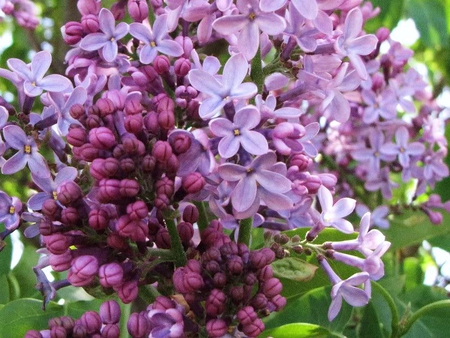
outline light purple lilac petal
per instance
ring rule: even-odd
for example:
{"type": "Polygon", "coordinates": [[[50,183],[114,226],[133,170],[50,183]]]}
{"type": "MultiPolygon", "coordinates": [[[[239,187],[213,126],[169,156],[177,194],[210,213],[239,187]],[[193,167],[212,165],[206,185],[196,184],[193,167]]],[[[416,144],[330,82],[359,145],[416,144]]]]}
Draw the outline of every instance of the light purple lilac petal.
{"type": "Polygon", "coordinates": [[[13,58],[11,58],[7,60],[7,64],[10,69],[19,75],[22,79],[26,79],[32,81],[32,74],[30,69],[26,63],[19,59],[13,58]]]}
{"type": "Polygon", "coordinates": [[[222,82],[224,87],[231,89],[233,89],[241,85],[248,72],[248,62],[242,54],[235,54],[227,61],[224,67],[223,71],[222,82]]]}
{"type": "Polygon", "coordinates": [[[37,83],[39,87],[47,91],[56,92],[61,92],[65,90],[71,86],[72,85],[69,79],[61,75],[57,74],[52,74],[45,77],[37,83]]]}
{"type": "Polygon", "coordinates": [[[332,210],[330,213],[333,215],[333,218],[342,218],[352,213],[355,208],[356,204],[356,200],[349,198],[341,198],[333,205],[332,210]]]}
{"type": "Polygon", "coordinates": [[[216,96],[217,97],[212,97],[207,99],[201,103],[199,110],[199,114],[202,119],[207,119],[213,117],[220,112],[220,111],[225,105],[228,101],[216,96]]]}
{"type": "Polygon", "coordinates": [[[317,16],[318,12],[318,8],[316,0],[291,0],[292,3],[301,15],[307,19],[312,20],[317,16]]]}
{"type": "Polygon", "coordinates": [[[259,188],[259,193],[260,197],[267,206],[272,209],[276,211],[284,210],[288,210],[293,208],[293,204],[292,200],[288,197],[284,195],[281,194],[268,191],[263,188],[259,188]]]}
{"type": "Polygon", "coordinates": [[[244,26],[239,35],[237,45],[240,52],[249,60],[253,58],[256,54],[259,47],[259,37],[260,33],[259,28],[256,23],[251,23],[244,26]]]}
{"type": "Polygon", "coordinates": [[[268,152],[268,144],[266,138],[260,133],[256,131],[247,131],[243,133],[240,139],[240,142],[243,148],[248,152],[254,155],[262,155],[268,152]]]}
{"type": "Polygon", "coordinates": [[[356,38],[361,31],[363,23],[363,18],[362,13],[359,7],[354,7],[348,14],[345,20],[344,28],[344,32],[343,33],[346,40],[348,39],[352,39],[356,38]]]}
{"type": "Polygon", "coordinates": [[[134,37],[143,42],[147,44],[154,40],[154,36],[152,32],[149,27],[141,23],[131,23],[129,27],[130,34],[134,37]]]}
{"type": "Polygon", "coordinates": [[[288,192],[291,188],[292,182],[284,176],[275,172],[267,170],[262,170],[257,172],[257,180],[260,185],[266,189],[271,192],[278,193],[283,193],[288,192]]]}
{"type": "Polygon", "coordinates": [[[247,25],[249,21],[246,15],[231,15],[229,16],[224,16],[215,20],[213,24],[213,28],[220,33],[226,36],[230,35],[237,32],[242,29],[247,25]]]}
{"type": "Polygon", "coordinates": [[[48,193],[42,192],[38,192],[29,199],[27,203],[28,207],[33,210],[41,210],[42,208],[43,203],[50,198],[51,198],[51,195],[48,193]]]}
{"type": "Polygon", "coordinates": [[[239,127],[245,129],[252,129],[258,125],[260,121],[260,114],[258,110],[254,107],[252,106],[248,106],[241,109],[237,112],[236,113],[234,119],[234,124],[239,127]]]}
{"type": "Polygon", "coordinates": [[[117,56],[118,52],[118,46],[116,42],[114,41],[109,41],[107,42],[106,42],[102,49],[102,53],[104,58],[107,62],[111,62],[115,60],[117,56]]]}
{"type": "Polygon", "coordinates": [[[241,84],[237,87],[231,91],[230,95],[235,99],[247,99],[253,97],[257,92],[257,87],[254,83],[248,82],[241,84]]]}
{"type": "Polygon", "coordinates": [[[211,96],[220,96],[224,91],[222,86],[220,82],[212,75],[202,70],[195,69],[190,71],[188,75],[191,85],[201,92],[211,96]]]}
{"type": "Polygon", "coordinates": [[[122,38],[127,35],[129,31],[129,27],[127,23],[123,22],[121,22],[115,27],[115,31],[114,36],[115,40],[118,40],[122,38]]]}
{"type": "Polygon", "coordinates": [[[49,175],[49,172],[46,163],[45,158],[40,154],[36,152],[34,154],[30,155],[29,154],[28,164],[30,171],[36,175],[43,176],[49,175]]]}
{"type": "Polygon", "coordinates": [[[250,174],[248,176],[239,181],[232,193],[231,198],[233,206],[237,211],[244,211],[248,209],[252,204],[256,197],[257,193],[257,185],[255,180],[250,174]]]}
{"type": "Polygon", "coordinates": [[[158,54],[158,52],[156,48],[152,47],[149,45],[144,45],[139,51],[139,59],[141,63],[145,64],[149,64],[154,61],[154,60],[158,54]]]}
{"type": "Polygon", "coordinates": [[[27,137],[24,131],[19,127],[15,125],[8,125],[3,128],[3,135],[5,140],[11,148],[13,148],[17,150],[22,150],[22,152],[24,147],[27,143],[27,137]]]}
{"type": "Polygon", "coordinates": [[[13,174],[23,169],[26,165],[28,160],[23,151],[19,151],[10,158],[3,164],[2,169],[2,173],[5,174],[13,174]]]}
{"type": "Polygon", "coordinates": [[[42,79],[49,68],[50,67],[52,58],[50,53],[45,51],[41,51],[34,56],[31,62],[31,72],[34,76],[35,80],[37,80],[42,79]]]}
{"type": "Polygon", "coordinates": [[[110,41],[108,37],[105,34],[101,33],[91,33],[84,37],[80,42],[80,48],[87,51],[93,51],[98,50],[103,47],[106,43],[110,41]]]}
{"type": "Polygon", "coordinates": [[[36,86],[36,85],[29,81],[25,81],[24,84],[24,91],[28,96],[33,97],[39,96],[43,91],[43,90],[40,86],[36,86]]]}
{"type": "Polygon", "coordinates": [[[365,35],[357,38],[351,41],[351,42],[347,47],[347,51],[351,53],[354,53],[360,55],[367,55],[371,53],[376,47],[378,40],[375,35],[371,34],[367,35],[365,35]]]}
{"type": "Polygon", "coordinates": [[[285,20],[281,17],[273,13],[259,13],[255,20],[259,27],[263,32],[269,35],[276,35],[281,33],[285,30],[286,26],[286,24],[285,20]]]}
{"type": "Polygon", "coordinates": [[[235,155],[238,151],[241,143],[240,142],[238,137],[234,137],[233,135],[229,135],[224,137],[220,140],[218,147],[219,154],[224,158],[229,158],[235,155]]]}
{"type": "Polygon", "coordinates": [[[114,35],[115,29],[115,20],[114,16],[108,9],[104,8],[103,7],[99,14],[99,25],[102,31],[106,34],[112,37],[114,35]]]}
{"type": "Polygon", "coordinates": [[[210,129],[213,133],[213,134],[217,136],[224,137],[228,135],[233,132],[235,126],[232,122],[227,119],[223,118],[216,118],[218,119],[211,120],[209,124],[210,129]]]}
{"type": "Polygon", "coordinates": [[[162,40],[158,42],[157,47],[158,51],[161,53],[171,56],[179,56],[183,54],[183,49],[177,42],[170,40],[162,40]]]}
{"type": "Polygon", "coordinates": [[[286,2],[286,0],[261,0],[260,3],[259,8],[264,12],[272,12],[277,10],[283,6],[286,2]]]}
{"type": "Polygon", "coordinates": [[[236,164],[230,163],[225,163],[221,165],[220,165],[218,169],[218,172],[222,179],[223,179],[227,181],[237,181],[246,177],[247,173],[247,169],[244,167],[236,164]]]}

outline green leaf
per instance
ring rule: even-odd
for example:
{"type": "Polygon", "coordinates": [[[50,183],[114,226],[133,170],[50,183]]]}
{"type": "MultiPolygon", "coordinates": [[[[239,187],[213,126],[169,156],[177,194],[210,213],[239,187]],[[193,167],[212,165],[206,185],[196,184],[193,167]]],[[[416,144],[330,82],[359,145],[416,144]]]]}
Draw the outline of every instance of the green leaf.
{"type": "Polygon", "coordinates": [[[406,212],[401,215],[395,215],[393,219],[390,222],[390,228],[383,231],[386,236],[387,240],[391,242],[391,250],[395,250],[416,244],[420,244],[424,240],[429,240],[438,236],[442,236],[450,234],[450,214],[446,213],[443,214],[444,217],[441,225],[436,225],[432,224],[427,216],[422,212],[416,211],[418,212],[406,212]]]}
{"type": "MultiPolygon", "coordinates": [[[[335,229],[331,228],[326,228],[322,230],[312,243],[317,244],[321,244],[325,242],[332,241],[340,241],[353,239],[357,238],[358,234],[357,232],[350,234],[345,234],[335,229]]],[[[298,228],[300,229],[290,230],[283,233],[291,237],[296,235],[300,236],[301,239],[305,239],[306,233],[311,229],[307,228],[298,228]]]]}
{"type": "Polygon", "coordinates": [[[258,337],[263,338],[270,337],[283,338],[323,338],[342,337],[341,335],[337,335],[332,333],[326,329],[317,325],[304,323],[296,323],[292,324],[284,325],[283,326],[262,332],[264,333],[258,337]]]}
{"type": "Polygon", "coordinates": [[[394,0],[396,1],[388,0],[372,0],[371,2],[374,8],[379,7],[381,11],[379,15],[371,19],[366,23],[364,28],[367,32],[374,33],[381,27],[386,27],[392,29],[396,26],[401,17],[403,10],[404,4],[404,0],[394,0]]]}
{"type": "Polygon", "coordinates": [[[364,309],[363,315],[358,326],[358,337],[363,338],[363,337],[372,338],[384,338],[385,336],[381,329],[381,324],[378,318],[378,316],[374,305],[371,301],[364,309]]]}
{"type": "Polygon", "coordinates": [[[0,276],[8,274],[10,271],[11,262],[12,258],[12,246],[10,237],[8,236],[3,242],[5,245],[2,251],[0,251],[0,276]]]}
{"type": "MultiPolygon", "coordinates": [[[[288,299],[286,307],[280,313],[273,313],[268,317],[264,319],[266,329],[271,329],[279,327],[283,325],[301,322],[309,323],[318,325],[326,329],[335,334],[339,334],[342,333],[352,313],[352,307],[344,302],[339,314],[331,323],[328,319],[328,309],[331,303],[330,288],[321,287],[312,290],[309,292],[301,296],[288,299]]],[[[298,285],[303,284],[297,282],[298,285]]]]}
{"type": "Polygon", "coordinates": [[[73,318],[77,319],[81,317],[86,311],[94,311],[98,312],[101,304],[103,303],[103,300],[95,299],[94,300],[88,301],[69,302],[64,305],[64,309],[65,315],[67,315],[73,318]]]}
{"type": "Polygon", "coordinates": [[[23,298],[39,298],[41,293],[35,288],[36,282],[36,277],[32,269],[38,262],[39,256],[36,252],[36,248],[27,241],[23,241],[24,246],[24,250],[20,260],[18,264],[14,268],[11,272],[16,279],[20,281],[19,285],[20,287],[20,296],[23,298]]]}
{"type": "Polygon", "coordinates": [[[307,281],[314,277],[316,271],[318,267],[307,262],[301,259],[294,257],[288,257],[283,259],[277,260],[272,263],[273,270],[276,277],[284,278],[296,281],[307,281]]]}
{"type": "Polygon", "coordinates": [[[23,338],[27,331],[32,330],[41,330],[47,328],[47,323],[50,318],[62,316],[64,314],[62,307],[52,303],[48,304],[46,311],[42,311],[42,302],[34,299],[18,299],[7,304],[2,308],[0,310],[0,316],[2,325],[0,325],[0,337],[9,338],[23,338]]]}
{"type": "Polygon", "coordinates": [[[0,296],[0,304],[5,304],[9,302],[10,300],[9,281],[8,283],[7,275],[0,275],[0,291],[1,289],[0,296]]]}

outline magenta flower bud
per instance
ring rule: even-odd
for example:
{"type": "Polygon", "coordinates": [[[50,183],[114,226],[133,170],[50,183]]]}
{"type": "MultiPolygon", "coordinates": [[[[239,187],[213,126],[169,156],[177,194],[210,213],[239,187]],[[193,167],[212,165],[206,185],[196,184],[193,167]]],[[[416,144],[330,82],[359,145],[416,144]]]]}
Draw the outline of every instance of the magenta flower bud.
{"type": "Polygon", "coordinates": [[[153,134],[157,134],[159,131],[158,114],[154,112],[149,112],[144,118],[143,120],[145,128],[151,133],[153,134]]]}
{"type": "Polygon", "coordinates": [[[86,111],[83,105],[81,104],[75,104],[69,109],[70,116],[77,120],[81,121],[82,120],[86,117],[86,111]]]}
{"type": "Polygon", "coordinates": [[[39,233],[44,236],[48,236],[54,233],[55,227],[54,227],[52,222],[46,220],[42,220],[39,224],[39,233]]]}
{"type": "Polygon", "coordinates": [[[266,265],[268,266],[264,266],[259,272],[258,275],[258,279],[263,282],[268,280],[273,277],[273,270],[271,266],[270,265],[266,265]]]}
{"type": "Polygon", "coordinates": [[[171,111],[165,110],[167,111],[162,111],[159,113],[158,114],[158,124],[160,127],[161,128],[165,130],[170,130],[174,128],[175,122],[175,117],[173,112],[171,111]]]}
{"type": "Polygon", "coordinates": [[[82,39],[83,33],[83,28],[80,22],[69,21],[71,22],[67,22],[64,26],[64,41],[69,45],[75,45],[82,39]]]}
{"type": "Polygon", "coordinates": [[[240,286],[235,286],[231,287],[229,291],[229,295],[235,304],[239,304],[244,298],[245,294],[244,289],[244,287],[239,285],[240,286]]]}
{"type": "Polygon", "coordinates": [[[97,158],[92,162],[89,169],[90,173],[91,176],[97,180],[100,180],[104,178],[106,178],[108,177],[104,175],[104,166],[105,160],[100,158],[97,158]]]}
{"type": "Polygon", "coordinates": [[[80,323],[86,328],[87,333],[92,334],[99,331],[102,325],[102,322],[100,316],[97,312],[93,311],[87,311],[82,315],[80,319],[80,323]]]}
{"type": "Polygon", "coordinates": [[[44,236],[44,241],[48,250],[52,253],[56,255],[60,255],[66,252],[70,246],[71,242],[68,236],[66,236],[60,233],[56,233],[48,236],[44,236]]]}
{"type": "Polygon", "coordinates": [[[180,58],[176,60],[174,64],[174,70],[175,74],[179,77],[185,77],[189,72],[191,68],[191,64],[189,60],[184,58],[180,58]]]}
{"type": "Polygon", "coordinates": [[[185,272],[194,272],[200,274],[201,274],[202,270],[202,266],[200,262],[199,261],[194,259],[189,259],[185,266],[185,272]]]}
{"type": "Polygon", "coordinates": [[[126,153],[130,155],[138,155],[140,156],[144,154],[146,150],[144,144],[133,135],[132,135],[122,139],[123,148],[126,153]]]}
{"type": "Polygon", "coordinates": [[[125,107],[124,109],[126,114],[129,115],[140,115],[142,118],[142,114],[144,109],[140,101],[136,99],[131,99],[133,100],[127,100],[125,103],[125,107]]]}
{"type": "Polygon", "coordinates": [[[93,114],[99,113],[99,109],[94,106],[93,106],[89,108],[89,113],[84,124],[89,129],[94,129],[100,127],[101,127],[102,123],[101,117],[97,115],[95,115],[93,114]]]}
{"type": "Polygon", "coordinates": [[[291,157],[290,161],[290,165],[293,166],[297,166],[299,171],[301,172],[306,171],[311,164],[312,162],[311,158],[303,154],[295,154],[291,157]]]}
{"type": "Polygon", "coordinates": [[[196,206],[194,205],[187,205],[183,211],[183,213],[182,217],[184,221],[191,223],[196,223],[199,217],[199,212],[196,206]]]}
{"type": "Polygon", "coordinates": [[[175,136],[170,138],[170,143],[174,153],[177,154],[181,154],[186,152],[191,146],[192,142],[188,135],[187,135],[183,133],[179,133],[175,136]]]}
{"type": "Polygon", "coordinates": [[[274,262],[276,257],[274,252],[269,248],[264,248],[259,251],[264,254],[266,259],[266,264],[269,265],[274,262]]]}
{"type": "Polygon", "coordinates": [[[83,338],[87,337],[88,334],[86,329],[78,320],[73,329],[73,331],[72,336],[75,338],[83,338]]]}
{"type": "Polygon", "coordinates": [[[169,206],[170,202],[169,198],[164,194],[158,194],[155,199],[154,201],[154,205],[157,209],[164,210],[169,206]]]}
{"type": "Polygon", "coordinates": [[[206,324],[206,329],[210,338],[218,338],[223,336],[227,333],[228,329],[228,327],[224,319],[210,319],[206,324]]]}
{"type": "Polygon", "coordinates": [[[244,307],[238,311],[237,316],[238,321],[243,325],[246,325],[251,323],[256,320],[257,320],[258,316],[253,307],[251,306],[246,306],[244,307]]]}
{"type": "Polygon", "coordinates": [[[249,261],[254,268],[259,269],[260,269],[267,265],[265,256],[262,252],[258,251],[252,251],[251,254],[250,252],[249,261]]]}
{"type": "Polygon", "coordinates": [[[174,111],[175,106],[174,105],[173,99],[168,96],[166,95],[168,94],[161,93],[163,94],[159,94],[156,98],[157,111],[158,113],[164,111],[174,111]]]}
{"type": "Polygon", "coordinates": [[[98,263],[97,259],[93,256],[88,255],[84,255],[73,259],[72,263],[72,267],[68,274],[68,279],[70,283],[74,286],[85,286],[91,283],[98,271],[98,263]]]}
{"type": "Polygon", "coordinates": [[[221,272],[217,272],[214,276],[213,279],[213,283],[216,288],[224,288],[227,283],[227,279],[226,274],[221,272]]]}
{"type": "Polygon", "coordinates": [[[92,145],[97,148],[101,150],[106,150],[110,149],[115,146],[117,142],[113,133],[109,128],[103,127],[100,127],[90,130],[89,135],[89,140],[92,145]]]}
{"type": "Polygon", "coordinates": [[[58,255],[54,254],[50,255],[49,261],[51,266],[54,271],[60,272],[68,270],[71,266],[72,260],[72,255],[70,250],[65,250],[67,251],[63,253],[58,255]]]}
{"type": "Polygon", "coordinates": [[[170,298],[163,296],[157,296],[155,300],[151,305],[151,308],[154,309],[164,310],[164,311],[172,308],[176,308],[175,302],[170,299],[170,298]]]}
{"type": "Polygon", "coordinates": [[[87,142],[87,134],[86,130],[80,127],[74,127],[69,129],[69,131],[67,135],[67,142],[72,145],[77,147],[81,146],[87,142]]]}
{"type": "Polygon", "coordinates": [[[125,122],[124,122],[126,130],[131,133],[136,134],[142,132],[144,126],[143,123],[143,119],[141,114],[137,114],[135,115],[127,115],[125,118],[125,122]]]}
{"type": "Polygon", "coordinates": [[[385,27],[382,27],[377,30],[376,34],[375,34],[378,40],[379,45],[380,44],[388,39],[390,35],[390,31],[389,29],[385,27]]]}
{"type": "Polygon", "coordinates": [[[428,216],[430,220],[433,224],[438,225],[442,223],[443,219],[442,213],[434,211],[427,209],[425,211],[428,216]]]}
{"type": "Polygon", "coordinates": [[[199,173],[199,172],[195,172],[183,177],[182,182],[183,189],[188,193],[190,193],[194,194],[202,190],[204,187],[206,183],[205,179],[202,174],[199,173]]]}
{"type": "Polygon", "coordinates": [[[223,291],[217,289],[213,289],[209,295],[206,300],[205,307],[208,316],[215,317],[220,315],[224,312],[225,308],[225,302],[226,304],[227,297],[223,291]]]}
{"type": "Polygon", "coordinates": [[[239,251],[238,252],[238,247],[236,243],[234,242],[230,242],[225,244],[221,247],[220,248],[220,252],[222,256],[223,257],[227,257],[237,255],[239,251]]]}
{"type": "Polygon", "coordinates": [[[32,330],[28,331],[24,337],[25,338],[43,338],[42,334],[39,331],[35,330],[32,330]]]}
{"type": "Polygon", "coordinates": [[[59,215],[61,210],[60,206],[57,203],[54,199],[48,199],[44,201],[42,208],[42,213],[47,217],[53,220],[54,219],[58,218],[59,215]]]}
{"type": "Polygon", "coordinates": [[[63,326],[66,330],[70,331],[72,330],[75,324],[75,320],[72,318],[68,316],[62,316],[61,318],[60,316],[61,326],[63,326]]]}
{"type": "Polygon", "coordinates": [[[323,185],[330,190],[333,190],[335,187],[337,183],[337,179],[335,175],[334,174],[326,173],[325,173],[318,174],[318,175],[323,185]]]}
{"type": "Polygon", "coordinates": [[[251,305],[258,310],[262,310],[265,309],[268,303],[267,297],[262,293],[258,293],[254,295],[251,301],[251,305]]]}
{"type": "Polygon", "coordinates": [[[83,15],[81,19],[81,24],[83,28],[84,31],[89,34],[90,33],[94,33],[98,31],[100,27],[99,26],[98,16],[93,14],[89,14],[87,15],[83,15]]]}
{"type": "Polygon", "coordinates": [[[99,183],[99,199],[106,202],[109,201],[114,201],[120,198],[120,181],[115,179],[102,179],[99,183]]]}
{"type": "Polygon", "coordinates": [[[184,267],[180,267],[182,268],[177,268],[174,272],[172,276],[173,285],[176,291],[182,293],[182,294],[186,294],[189,292],[184,282],[185,280],[185,276],[184,267]]]}
{"type": "Polygon", "coordinates": [[[109,215],[107,211],[104,209],[100,208],[98,209],[92,209],[89,213],[88,219],[89,225],[91,228],[97,231],[103,230],[107,228],[109,223],[109,215]]]}
{"type": "Polygon", "coordinates": [[[169,196],[171,196],[174,192],[174,182],[166,176],[158,180],[155,184],[155,188],[158,194],[163,194],[169,196]]]}
{"type": "Polygon", "coordinates": [[[204,261],[208,260],[211,261],[216,261],[221,262],[222,260],[219,248],[215,247],[212,247],[205,251],[202,256],[203,260],[204,261]]]}
{"type": "Polygon", "coordinates": [[[147,336],[148,336],[149,326],[149,320],[148,320],[145,312],[140,312],[142,313],[132,313],[129,318],[127,324],[127,330],[131,337],[138,338],[143,338],[147,336]]]}
{"type": "Polygon", "coordinates": [[[282,289],[282,285],[280,281],[276,278],[271,278],[264,282],[262,287],[262,291],[266,296],[267,298],[271,298],[281,293],[282,289]]]}
{"type": "Polygon", "coordinates": [[[101,6],[101,1],[93,0],[79,0],[77,4],[77,7],[79,11],[83,16],[86,15],[91,14],[95,15],[99,14],[101,6]]]}
{"type": "Polygon", "coordinates": [[[120,159],[126,156],[126,152],[125,152],[123,144],[119,144],[115,146],[112,153],[114,158],[116,159],[120,159]]]}
{"type": "Polygon", "coordinates": [[[129,248],[129,245],[127,240],[118,234],[114,233],[109,233],[107,239],[107,245],[112,248],[115,249],[123,251],[129,248]]]}
{"type": "Polygon", "coordinates": [[[101,98],[96,101],[95,105],[98,109],[99,111],[99,115],[103,118],[115,112],[117,108],[112,100],[108,98],[101,98]]]}
{"type": "Polygon", "coordinates": [[[137,281],[132,280],[126,282],[119,287],[116,291],[118,292],[118,295],[122,302],[126,304],[130,303],[137,298],[139,290],[138,289],[138,285],[137,281]]]}
{"type": "Polygon", "coordinates": [[[159,55],[154,59],[153,64],[153,66],[156,71],[159,75],[162,75],[168,73],[170,69],[170,62],[167,56],[163,55],[159,55]]]}
{"type": "Polygon", "coordinates": [[[115,2],[111,7],[111,12],[113,15],[116,21],[121,21],[125,16],[126,15],[125,4],[124,2],[115,2]]]}
{"type": "Polygon", "coordinates": [[[193,42],[190,37],[180,35],[175,38],[175,41],[181,45],[183,49],[184,52],[183,57],[187,59],[189,59],[191,55],[191,53],[194,47],[193,46],[193,42]]]}
{"type": "Polygon", "coordinates": [[[149,11],[148,6],[146,1],[136,0],[129,0],[128,3],[128,10],[129,14],[133,20],[137,22],[141,22],[147,18],[148,18],[149,11]]]}
{"type": "Polygon", "coordinates": [[[119,338],[120,336],[120,329],[118,325],[119,324],[105,324],[101,330],[101,337],[104,338],[119,338]]]}
{"type": "Polygon", "coordinates": [[[230,273],[236,275],[238,275],[242,273],[244,266],[242,259],[238,256],[237,256],[230,258],[227,262],[227,268],[230,273]]]}
{"type": "Polygon", "coordinates": [[[271,299],[271,303],[275,306],[275,311],[279,311],[281,310],[286,306],[287,302],[286,298],[280,295],[276,295],[271,299]]]}
{"type": "Polygon", "coordinates": [[[154,145],[152,150],[152,154],[158,162],[163,162],[163,163],[168,161],[172,154],[172,149],[169,143],[165,141],[158,140],[154,145]]]}
{"type": "Polygon", "coordinates": [[[123,197],[134,197],[139,193],[140,189],[140,185],[136,180],[132,179],[122,179],[120,182],[120,195],[123,197]]]}
{"type": "Polygon", "coordinates": [[[103,302],[100,307],[99,312],[102,322],[102,323],[107,324],[114,324],[119,323],[119,322],[121,315],[121,310],[119,304],[114,300],[110,300],[103,302]]]}
{"type": "Polygon", "coordinates": [[[136,167],[135,160],[131,158],[124,158],[120,160],[120,168],[125,174],[129,174],[135,171],[136,169],[136,167]]]}
{"type": "Polygon", "coordinates": [[[56,318],[51,318],[48,322],[48,326],[50,329],[54,327],[61,326],[62,326],[62,322],[60,318],[58,317],[54,317],[56,318]]]}
{"type": "Polygon", "coordinates": [[[67,336],[67,331],[64,327],[60,326],[55,326],[50,329],[50,338],[66,338],[67,336]]]}
{"type": "Polygon", "coordinates": [[[102,286],[107,287],[112,287],[119,286],[123,281],[123,271],[122,266],[117,263],[108,263],[110,264],[105,264],[99,267],[99,281],[102,286]]]}
{"type": "Polygon", "coordinates": [[[83,193],[82,193],[81,189],[75,182],[71,181],[66,181],[59,186],[56,191],[57,195],[57,198],[60,203],[66,206],[76,201],[81,198],[83,193]]]}
{"type": "Polygon", "coordinates": [[[174,175],[176,174],[180,166],[180,163],[176,155],[174,154],[172,154],[167,162],[166,164],[165,162],[165,170],[167,175],[173,174],[174,175]]]}
{"type": "Polygon", "coordinates": [[[140,200],[133,203],[129,204],[128,203],[126,210],[131,219],[136,220],[140,220],[148,216],[149,211],[147,205],[142,201],[140,200]]]}
{"type": "Polygon", "coordinates": [[[251,273],[247,273],[244,278],[244,282],[246,285],[250,285],[250,286],[255,284],[256,282],[257,284],[258,279],[256,275],[254,273],[250,272],[251,273]]]}
{"type": "Polygon", "coordinates": [[[93,146],[89,143],[86,143],[79,147],[73,147],[73,153],[76,158],[80,160],[85,160],[83,161],[91,162],[95,159],[99,157],[99,149],[93,146]]]}
{"type": "Polygon", "coordinates": [[[188,222],[180,222],[180,223],[177,227],[178,232],[180,236],[182,242],[186,244],[189,244],[190,241],[193,237],[194,233],[194,229],[192,224],[188,222]]]}
{"type": "Polygon", "coordinates": [[[135,241],[145,241],[148,234],[148,228],[144,222],[133,220],[128,215],[124,215],[119,218],[116,224],[116,229],[119,234],[124,237],[129,237],[135,241]]]}
{"type": "Polygon", "coordinates": [[[321,179],[316,175],[311,175],[305,180],[304,185],[308,190],[309,193],[312,194],[316,194],[319,188],[321,187],[322,183],[321,179]]]}
{"type": "Polygon", "coordinates": [[[261,319],[258,318],[253,322],[243,326],[242,331],[245,334],[249,337],[256,337],[260,335],[264,330],[265,328],[264,324],[261,320],[261,319]]]}
{"type": "Polygon", "coordinates": [[[77,209],[73,207],[68,207],[64,209],[63,209],[61,213],[61,219],[62,223],[69,225],[75,225],[79,221],[79,217],[77,209]]]}
{"type": "Polygon", "coordinates": [[[216,261],[208,261],[205,266],[205,270],[211,274],[214,274],[220,271],[221,269],[220,264],[216,261]]]}

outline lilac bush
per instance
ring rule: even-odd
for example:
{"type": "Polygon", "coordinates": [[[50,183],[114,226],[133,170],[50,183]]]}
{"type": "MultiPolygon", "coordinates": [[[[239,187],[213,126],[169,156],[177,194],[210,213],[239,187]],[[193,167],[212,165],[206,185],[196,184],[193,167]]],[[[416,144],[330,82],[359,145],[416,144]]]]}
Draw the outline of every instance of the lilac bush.
{"type": "MultiPolygon", "coordinates": [[[[428,192],[449,173],[444,161],[448,149],[444,131],[446,120],[420,75],[407,65],[412,53],[390,38],[386,28],[369,35],[364,30],[365,22],[379,13],[370,4],[359,1],[256,1],[159,1],[119,0],[110,7],[99,0],[78,0],[80,20],[67,22],[61,30],[67,47],[65,75],[47,74],[52,56],[45,50],[32,55],[31,62],[10,58],[0,75],[17,89],[14,103],[0,102],[1,170],[5,181],[22,175],[31,179],[26,201],[0,190],[1,244],[16,229],[38,242],[40,258],[34,270],[45,307],[51,306],[63,287],[78,287],[99,298],[116,297],[102,304],[100,312],[88,311],[79,318],[53,318],[47,327],[29,328],[26,337],[120,337],[120,305],[133,303],[133,313],[123,320],[131,337],[258,337],[273,314],[291,306],[283,285],[309,283],[318,273],[330,280],[329,321],[338,317],[344,301],[356,308],[370,303],[373,284],[386,274],[383,259],[391,244],[379,229],[389,228],[389,215],[411,209],[420,210],[435,224],[450,207],[428,192]],[[391,200],[397,186],[399,193],[415,196],[402,205],[391,200]],[[43,268],[58,272],[57,280],[49,279],[43,268]],[[388,52],[380,53],[382,43],[388,52]]],[[[4,1],[3,10],[14,1],[4,1]]]]}

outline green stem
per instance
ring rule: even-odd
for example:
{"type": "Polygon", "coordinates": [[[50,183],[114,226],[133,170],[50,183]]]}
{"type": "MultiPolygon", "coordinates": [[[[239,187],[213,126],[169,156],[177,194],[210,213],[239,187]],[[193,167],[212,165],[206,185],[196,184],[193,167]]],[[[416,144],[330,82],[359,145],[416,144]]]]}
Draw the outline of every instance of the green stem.
{"type": "Polygon", "coordinates": [[[171,251],[172,251],[176,266],[183,266],[185,265],[187,260],[185,252],[174,220],[172,219],[166,219],[166,224],[169,234],[171,242],[171,251]]]}
{"type": "Polygon", "coordinates": [[[250,217],[240,221],[239,232],[238,239],[238,243],[242,243],[248,246],[249,246],[250,242],[252,226],[253,219],[250,217]]]}
{"type": "Polygon", "coordinates": [[[404,325],[401,329],[399,337],[407,333],[416,320],[417,320],[421,317],[428,314],[433,311],[448,308],[450,308],[450,300],[442,300],[427,305],[421,308],[411,315],[404,325]]]}
{"type": "Polygon", "coordinates": [[[119,302],[121,309],[120,328],[120,337],[123,338],[127,338],[128,334],[127,323],[131,313],[131,303],[127,304],[122,304],[124,303],[119,302]]]}
{"type": "Polygon", "coordinates": [[[156,249],[152,248],[148,250],[147,255],[151,257],[158,257],[162,259],[164,261],[172,261],[174,260],[174,256],[171,250],[165,249],[156,249]]]}
{"type": "Polygon", "coordinates": [[[256,56],[252,59],[251,68],[251,73],[250,75],[253,81],[257,86],[258,90],[258,94],[263,92],[264,84],[264,74],[262,69],[262,65],[260,49],[258,47],[257,52],[256,56]]]}
{"type": "Polygon", "coordinates": [[[392,329],[391,337],[398,337],[399,327],[399,315],[397,307],[393,299],[389,293],[382,286],[376,282],[372,281],[372,284],[379,294],[381,294],[384,298],[388,304],[389,307],[391,311],[392,317],[391,327],[392,329]]]}
{"type": "Polygon", "coordinates": [[[205,202],[194,201],[194,204],[197,208],[199,213],[199,217],[197,222],[200,232],[203,232],[208,226],[209,222],[207,212],[205,205],[205,202]]]}

